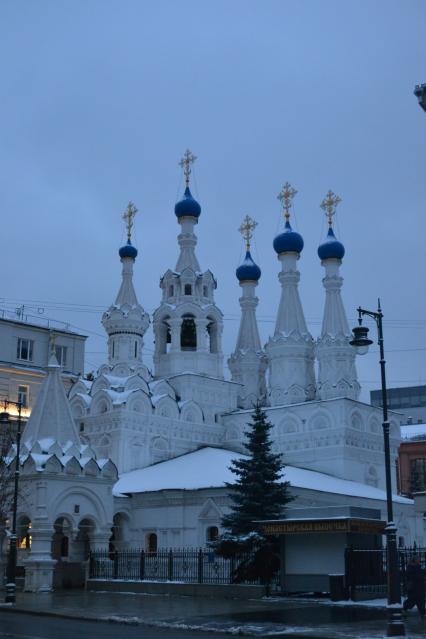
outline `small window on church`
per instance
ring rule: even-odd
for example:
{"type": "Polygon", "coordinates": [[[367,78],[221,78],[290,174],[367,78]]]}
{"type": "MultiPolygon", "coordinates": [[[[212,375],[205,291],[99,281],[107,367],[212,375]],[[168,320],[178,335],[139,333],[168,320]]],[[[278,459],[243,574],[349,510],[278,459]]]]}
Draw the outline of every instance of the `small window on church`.
{"type": "Polygon", "coordinates": [[[192,288],[191,284],[185,284],[184,289],[184,294],[185,296],[190,295],[192,295],[192,288]]]}
{"type": "Polygon", "coordinates": [[[170,286],[169,287],[169,295],[171,298],[174,294],[174,286],[172,285],[170,286]]]}
{"type": "Polygon", "coordinates": [[[137,358],[138,349],[138,345],[137,341],[135,341],[134,346],[134,357],[137,358]]]}
{"type": "Polygon", "coordinates": [[[112,344],[112,358],[114,358],[115,354],[115,342],[113,339],[112,344]]]}
{"type": "Polygon", "coordinates": [[[208,288],[207,286],[203,286],[203,296],[206,297],[208,296],[208,288]]]}
{"type": "Polygon", "coordinates": [[[217,526],[211,526],[207,528],[206,535],[206,541],[208,542],[212,542],[217,540],[219,536],[219,530],[217,526]]]}
{"type": "Polygon", "coordinates": [[[157,552],[157,535],[154,533],[152,533],[147,536],[147,551],[153,553],[157,552]]]}

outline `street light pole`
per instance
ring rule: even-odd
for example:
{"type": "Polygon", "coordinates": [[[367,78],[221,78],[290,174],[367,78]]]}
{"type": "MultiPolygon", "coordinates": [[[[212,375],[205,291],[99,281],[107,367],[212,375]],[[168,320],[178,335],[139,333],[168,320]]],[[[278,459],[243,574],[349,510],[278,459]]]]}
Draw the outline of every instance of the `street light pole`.
{"type": "Polygon", "coordinates": [[[368,328],[362,325],[362,316],[368,316],[374,319],[378,332],[378,340],[380,355],[381,387],[383,420],[382,424],[383,428],[387,508],[387,524],[385,529],[387,544],[387,576],[388,606],[389,614],[387,630],[387,636],[405,636],[405,627],[401,612],[401,596],[397,542],[397,530],[394,520],[393,512],[390,443],[389,433],[390,427],[388,416],[388,408],[384,349],[383,328],[383,315],[379,299],[378,302],[378,311],[370,311],[360,307],[357,309],[359,326],[353,329],[354,338],[349,343],[357,348],[360,355],[366,353],[370,344],[374,343],[368,337],[368,328]]]}
{"type": "Polygon", "coordinates": [[[426,111],[426,84],[422,84],[420,85],[416,85],[415,87],[414,94],[418,99],[419,104],[424,111],[426,111]]]}
{"type": "MultiPolygon", "coordinates": [[[[16,576],[17,554],[17,513],[20,469],[20,453],[22,414],[22,401],[14,402],[7,400],[5,403],[5,408],[10,405],[16,406],[18,410],[17,428],[16,437],[16,454],[15,461],[14,484],[12,511],[12,527],[10,537],[8,560],[6,573],[7,577],[5,600],[6,603],[16,603],[16,576]]],[[[0,416],[1,423],[9,422],[9,415],[6,410],[0,416]]]]}

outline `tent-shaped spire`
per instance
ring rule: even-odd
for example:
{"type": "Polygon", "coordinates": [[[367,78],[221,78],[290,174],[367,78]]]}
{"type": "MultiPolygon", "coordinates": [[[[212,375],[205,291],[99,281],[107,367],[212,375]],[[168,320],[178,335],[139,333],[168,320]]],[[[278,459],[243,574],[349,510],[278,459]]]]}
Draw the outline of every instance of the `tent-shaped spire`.
{"type": "Polygon", "coordinates": [[[47,376],[44,381],[29,419],[23,433],[23,442],[29,449],[37,441],[50,439],[62,446],[68,442],[79,446],[81,444],[60,374],[60,367],[53,351],[47,366],[47,376]]]}

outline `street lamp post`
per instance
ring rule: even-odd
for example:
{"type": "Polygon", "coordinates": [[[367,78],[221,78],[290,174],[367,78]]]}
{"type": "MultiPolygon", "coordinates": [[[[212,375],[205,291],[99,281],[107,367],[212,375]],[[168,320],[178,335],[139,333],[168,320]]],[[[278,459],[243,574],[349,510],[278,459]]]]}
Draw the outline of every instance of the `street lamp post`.
{"type": "Polygon", "coordinates": [[[420,85],[416,85],[415,87],[414,94],[418,99],[419,104],[424,111],[426,111],[426,84],[422,84],[420,85]]]}
{"type": "Polygon", "coordinates": [[[19,468],[21,435],[22,401],[14,402],[7,400],[4,403],[4,410],[0,415],[0,424],[9,424],[10,416],[6,409],[10,405],[17,407],[18,411],[16,438],[16,454],[15,461],[14,484],[12,511],[12,527],[11,532],[7,568],[7,578],[5,600],[6,603],[16,603],[16,575],[17,553],[17,510],[18,500],[19,480],[20,472],[19,468]]]}
{"type": "Polygon", "coordinates": [[[385,529],[387,544],[387,574],[388,606],[389,614],[387,630],[387,636],[398,636],[405,635],[405,627],[401,612],[401,597],[397,541],[397,531],[393,515],[391,465],[389,431],[390,427],[388,415],[387,393],[385,367],[383,331],[383,315],[379,299],[377,311],[371,311],[358,307],[358,326],[353,329],[353,338],[349,343],[357,348],[358,354],[365,354],[373,341],[368,338],[368,328],[362,325],[362,316],[368,316],[374,319],[378,330],[378,341],[380,353],[381,385],[383,420],[383,428],[385,463],[387,510],[387,524],[385,529]]]}

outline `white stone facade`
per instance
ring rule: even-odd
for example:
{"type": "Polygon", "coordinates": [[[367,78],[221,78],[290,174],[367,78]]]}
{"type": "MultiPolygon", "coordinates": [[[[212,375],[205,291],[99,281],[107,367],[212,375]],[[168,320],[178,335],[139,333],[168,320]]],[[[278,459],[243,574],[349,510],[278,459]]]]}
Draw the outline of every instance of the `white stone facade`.
{"type": "MultiPolygon", "coordinates": [[[[357,400],[359,389],[348,325],[340,293],[342,282],[339,272],[341,260],[324,259],[326,298],[322,331],[316,346],[307,328],[298,288],[297,252],[284,250],[279,253],[281,294],[274,334],[262,350],[255,316],[257,280],[241,279],[241,323],[237,343],[229,362],[232,380],[224,379],[221,339],[224,318],[213,297],[217,282],[209,270],[202,272],[195,253],[196,239],[194,232],[199,213],[187,188],[191,214],[178,214],[180,252],[175,269],[167,271],[161,279],[162,301],[152,317],[155,337],[154,372],[143,363],[143,340],[150,318],[138,301],[132,279],[137,252],[130,242],[120,250],[122,283],[115,302],[101,318],[108,338],[108,359],[91,382],[82,378],[73,385],[66,400],[56,363],[51,362],[42,394],[24,433],[23,481],[29,485],[30,507],[20,509],[20,515],[32,523],[33,544],[27,560],[27,588],[35,591],[50,588],[56,559],[49,549],[53,534],[69,536],[68,560],[84,556],[82,542],[94,549],[112,543],[116,548],[147,545],[149,536],[154,534],[160,547],[204,546],[210,527],[220,528],[221,517],[229,506],[227,491],[219,476],[201,489],[196,480],[183,488],[168,471],[168,461],[182,458],[191,465],[191,453],[207,447],[242,453],[251,406],[259,400],[273,425],[273,447],[293,473],[300,469],[316,473],[314,485],[294,484],[297,507],[355,505],[380,509],[385,518],[385,481],[381,411],[357,400]],[[113,497],[112,488],[118,475],[130,481],[135,471],[151,468],[163,470],[166,483],[158,490],[136,484],[113,497]],[[345,488],[334,492],[331,483],[344,481],[345,488]],[[318,381],[314,371],[315,355],[319,363],[318,381]],[[44,569],[51,576],[44,581],[40,576],[44,569]]],[[[397,522],[407,543],[424,544],[424,531],[409,499],[396,504],[397,522]]],[[[395,487],[395,462],[400,439],[399,420],[391,415],[391,454],[395,487]]],[[[203,469],[196,468],[193,475],[203,477],[203,469]]]]}

